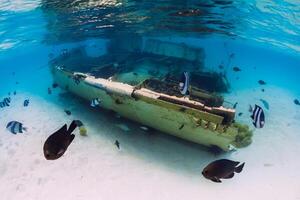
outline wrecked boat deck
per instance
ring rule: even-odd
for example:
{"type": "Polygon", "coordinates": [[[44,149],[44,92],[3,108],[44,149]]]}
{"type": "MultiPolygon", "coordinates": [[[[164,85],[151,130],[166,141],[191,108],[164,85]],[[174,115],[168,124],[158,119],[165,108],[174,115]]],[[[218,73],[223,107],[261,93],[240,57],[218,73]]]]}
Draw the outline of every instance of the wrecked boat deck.
{"type": "Polygon", "coordinates": [[[136,51],[136,46],[133,51],[127,50],[118,57],[111,52],[96,58],[89,58],[82,48],[74,49],[52,61],[51,67],[54,80],[60,87],[77,95],[89,101],[96,99],[101,99],[101,108],[112,110],[116,112],[121,116],[135,121],[144,125],[189,141],[211,147],[218,147],[225,151],[231,150],[235,148],[249,145],[251,142],[252,133],[246,125],[242,125],[234,121],[235,115],[235,110],[223,107],[224,98],[218,94],[219,90],[223,90],[227,89],[226,83],[222,78],[214,73],[203,72],[203,55],[202,50],[179,45],[178,51],[183,53],[177,55],[168,55],[165,50],[171,45],[173,49],[175,44],[154,41],[150,41],[148,51],[136,51]],[[219,81],[214,87],[212,92],[199,87],[194,83],[200,80],[191,81],[190,94],[188,97],[181,94],[178,89],[179,80],[178,78],[182,72],[181,65],[188,66],[184,69],[191,71],[194,76],[208,78],[209,76],[219,81]],[[183,55],[189,55],[188,59],[183,55]],[[185,54],[186,50],[189,54],[185,54]],[[153,53],[155,48],[156,53],[153,53]],[[202,55],[200,60],[199,55],[202,55]]]}

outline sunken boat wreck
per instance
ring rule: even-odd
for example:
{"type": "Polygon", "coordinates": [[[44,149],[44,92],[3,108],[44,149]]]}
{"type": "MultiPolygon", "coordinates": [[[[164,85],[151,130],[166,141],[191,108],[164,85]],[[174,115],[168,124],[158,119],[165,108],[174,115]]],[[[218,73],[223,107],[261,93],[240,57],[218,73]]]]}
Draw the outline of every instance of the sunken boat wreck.
{"type": "Polygon", "coordinates": [[[61,88],[81,97],[90,102],[94,99],[101,99],[100,108],[108,109],[116,112],[121,116],[135,121],[141,124],[192,142],[215,148],[219,148],[226,151],[246,146],[251,143],[252,132],[248,126],[235,122],[235,110],[223,107],[224,99],[220,94],[228,90],[229,84],[222,74],[204,71],[204,63],[205,55],[203,49],[180,44],[151,39],[146,40],[138,37],[131,37],[130,40],[122,40],[114,39],[107,42],[106,47],[106,52],[100,56],[89,56],[84,46],[69,50],[51,60],[51,70],[54,80],[61,88]],[[190,72],[190,96],[183,96],[178,89],[180,77],[184,70],[190,72]]]}

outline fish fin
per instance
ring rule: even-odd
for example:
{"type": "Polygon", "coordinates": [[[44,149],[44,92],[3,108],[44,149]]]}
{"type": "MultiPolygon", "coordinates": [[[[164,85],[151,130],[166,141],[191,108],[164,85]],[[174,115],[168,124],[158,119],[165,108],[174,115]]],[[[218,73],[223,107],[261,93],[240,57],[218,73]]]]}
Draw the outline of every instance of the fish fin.
{"type": "Polygon", "coordinates": [[[229,179],[233,177],[234,176],[234,172],[232,172],[232,173],[222,178],[226,179],[229,179]]]}
{"type": "Polygon", "coordinates": [[[255,122],[251,123],[257,128],[255,122]]]}
{"type": "Polygon", "coordinates": [[[234,171],[238,173],[240,173],[243,169],[245,163],[242,163],[242,164],[237,167],[236,167],[234,171]]]}
{"type": "Polygon", "coordinates": [[[213,177],[209,180],[212,180],[214,182],[221,183],[221,180],[220,179],[216,177],[213,177]]]}
{"type": "Polygon", "coordinates": [[[249,109],[248,110],[249,112],[253,112],[253,109],[251,105],[249,105],[249,109]]]}
{"type": "Polygon", "coordinates": [[[72,143],[73,139],[74,141],[75,136],[76,135],[72,134],[70,136],[70,143],[72,143]]]}
{"type": "Polygon", "coordinates": [[[68,134],[70,134],[74,131],[77,126],[76,120],[73,120],[69,127],[67,131],[68,134]]]}
{"type": "Polygon", "coordinates": [[[57,131],[55,132],[67,132],[67,124],[65,124],[57,131]]]}

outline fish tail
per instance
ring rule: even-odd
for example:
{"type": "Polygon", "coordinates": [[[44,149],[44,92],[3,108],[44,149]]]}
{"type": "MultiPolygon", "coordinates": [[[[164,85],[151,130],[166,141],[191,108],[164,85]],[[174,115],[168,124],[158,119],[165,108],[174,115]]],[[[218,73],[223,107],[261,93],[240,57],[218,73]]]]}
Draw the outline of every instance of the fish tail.
{"type": "Polygon", "coordinates": [[[235,168],[235,172],[240,173],[243,169],[245,163],[242,163],[242,164],[235,168]]]}
{"type": "Polygon", "coordinates": [[[68,129],[67,133],[70,134],[74,131],[77,126],[76,121],[77,120],[73,120],[68,129]]]}

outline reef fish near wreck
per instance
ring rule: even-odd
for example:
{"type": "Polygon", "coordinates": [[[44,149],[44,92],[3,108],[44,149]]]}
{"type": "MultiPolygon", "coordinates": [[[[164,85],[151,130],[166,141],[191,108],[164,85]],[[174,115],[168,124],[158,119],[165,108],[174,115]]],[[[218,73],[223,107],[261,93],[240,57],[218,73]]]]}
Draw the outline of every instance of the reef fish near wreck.
{"type": "Polygon", "coordinates": [[[228,179],[233,177],[234,176],[234,172],[240,173],[241,172],[243,168],[245,163],[240,164],[240,162],[238,162],[226,159],[221,159],[213,162],[208,165],[203,169],[202,174],[204,177],[215,182],[221,183],[221,180],[219,179],[228,179]]]}
{"type": "Polygon", "coordinates": [[[242,70],[238,67],[233,67],[233,71],[236,72],[240,72],[242,70]]]}
{"type": "Polygon", "coordinates": [[[188,95],[189,93],[188,88],[189,90],[189,76],[188,72],[184,72],[182,75],[181,82],[180,80],[179,87],[180,93],[183,95],[188,95]]]}
{"type": "Polygon", "coordinates": [[[3,102],[4,102],[8,104],[11,102],[11,98],[9,97],[5,97],[7,98],[4,98],[3,102]]]}
{"type": "Polygon", "coordinates": [[[269,110],[269,104],[266,100],[262,99],[259,100],[263,103],[263,104],[266,109],[269,110]]]}
{"type": "Polygon", "coordinates": [[[300,101],[297,99],[295,99],[294,102],[296,105],[300,105],[300,101]]]}
{"type": "Polygon", "coordinates": [[[262,80],[260,80],[257,82],[261,85],[266,85],[266,82],[262,80]]]}
{"type": "Polygon", "coordinates": [[[10,97],[6,97],[6,99],[5,97],[1,103],[0,101],[0,106],[1,108],[11,106],[9,105],[11,101],[11,98],[10,97]]]}
{"type": "Polygon", "coordinates": [[[116,140],[114,144],[116,145],[119,150],[120,148],[120,144],[118,140],[116,140]]]}
{"type": "Polygon", "coordinates": [[[99,105],[100,104],[100,100],[98,98],[92,99],[90,106],[91,105],[93,107],[95,107],[99,105]]]}
{"type": "Polygon", "coordinates": [[[58,130],[48,137],[44,144],[43,149],[44,155],[47,160],[54,160],[59,158],[64,154],[68,147],[72,142],[74,140],[75,136],[75,135],[71,133],[74,131],[77,126],[75,120],[70,124],[69,128],[67,128],[67,124],[65,124],[58,130]]]}
{"type": "Polygon", "coordinates": [[[10,131],[11,133],[15,134],[20,133],[24,133],[22,132],[27,130],[24,126],[23,128],[23,124],[17,121],[12,121],[8,123],[6,127],[6,129],[10,131]]]}
{"type": "Polygon", "coordinates": [[[23,106],[26,107],[29,105],[29,100],[27,99],[25,100],[24,101],[23,106]]]}
{"type": "Polygon", "coordinates": [[[253,125],[257,128],[263,128],[263,127],[265,123],[265,117],[263,109],[260,106],[256,105],[255,106],[255,107],[253,111],[252,110],[252,114],[251,117],[253,121],[253,125]]]}

